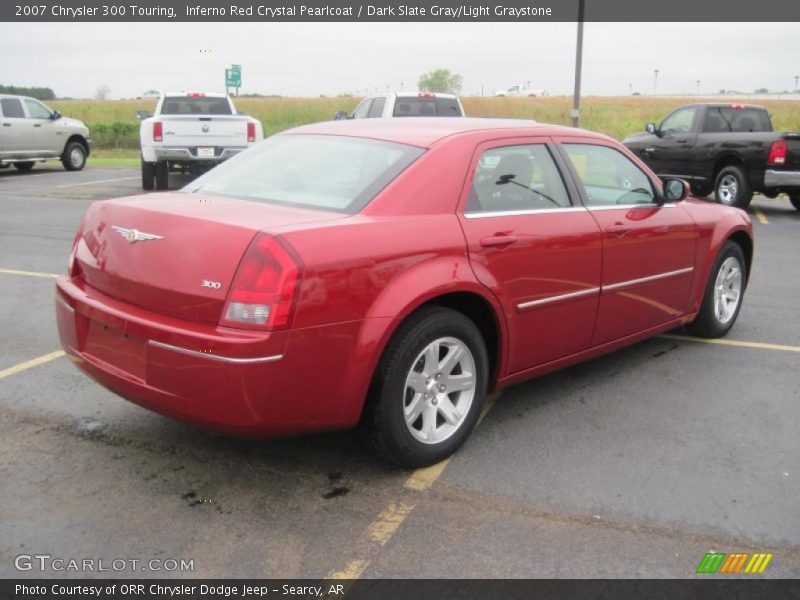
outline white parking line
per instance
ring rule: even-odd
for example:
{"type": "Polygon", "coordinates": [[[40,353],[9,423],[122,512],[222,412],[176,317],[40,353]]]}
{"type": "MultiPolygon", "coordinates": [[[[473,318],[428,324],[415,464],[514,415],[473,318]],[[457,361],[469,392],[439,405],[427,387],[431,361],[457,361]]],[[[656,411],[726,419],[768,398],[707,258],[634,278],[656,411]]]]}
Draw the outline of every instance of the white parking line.
{"type": "Polygon", "coordinates": [[[135,177],[131,177],[99,180],[70,184],[55,186],[58,188],[69,188],[83,186],[98,184],[113,182],[125,181],[139,179],[136,175],[135,177]]]}

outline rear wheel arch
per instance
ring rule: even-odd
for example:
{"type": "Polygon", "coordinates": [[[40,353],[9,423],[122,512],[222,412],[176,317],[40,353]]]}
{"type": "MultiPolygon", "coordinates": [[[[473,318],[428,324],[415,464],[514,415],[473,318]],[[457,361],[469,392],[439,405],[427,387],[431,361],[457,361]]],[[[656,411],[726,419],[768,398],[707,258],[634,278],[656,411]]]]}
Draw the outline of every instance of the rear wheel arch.
{"type": "Polygon", "coordinates": [[[738,245],[742,251],[745,259],[746,269],[745,285],[749,280],[753,256],[753,240],[748,234],[743,231],[735,231],[728,237],[726,241],[730,241],[738,245]]]}
{"type": "Polygon", "coordinates": [[[711,179],[712,186],[721,170],[729,166],[737,166],[741,168],[747,173],[743,159],[735,154],[725,154],[717,159],[714,165],[713,175],[711,179]]]}

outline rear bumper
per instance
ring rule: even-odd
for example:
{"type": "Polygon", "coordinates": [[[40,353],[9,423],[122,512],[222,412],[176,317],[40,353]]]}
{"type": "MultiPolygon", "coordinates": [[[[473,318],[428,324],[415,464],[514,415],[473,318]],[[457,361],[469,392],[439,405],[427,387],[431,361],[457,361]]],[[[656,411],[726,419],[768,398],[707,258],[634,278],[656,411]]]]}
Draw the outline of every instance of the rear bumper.
{"type": "Polygon", "coordinates": [[[357,423],[363,402],[363,393],[354,393],[354,388],[365,389],[362,381],[353,386],[351,367],[357,363],[353,348],[359,328],[358,321],[308,329],[263,333],[200,325],[156,314],[116,300],[67,277],[60,277],[56,285],[56,311],[59,334],[63,348],[74,363],[89,376],[119,395],[137,404],[166,416],[235,435],[262,437],[287,435],[351,427],[357,423]]]}
{"type": "Polygon", "coordinates": [[[765,172],[764,183],[765,187],[775,188],[800,187],[800,171],[788,171],[768,170],[765,172]]]}
{"type": "Polygon", "coordinates": [[[161,161],[203,162],[218,162],[226,160],[246,149],[246,147],[215,147],[213,156],[202,157],[198,156],[197,147],[156,147],[155,152],[156,160],[161,161]]]}

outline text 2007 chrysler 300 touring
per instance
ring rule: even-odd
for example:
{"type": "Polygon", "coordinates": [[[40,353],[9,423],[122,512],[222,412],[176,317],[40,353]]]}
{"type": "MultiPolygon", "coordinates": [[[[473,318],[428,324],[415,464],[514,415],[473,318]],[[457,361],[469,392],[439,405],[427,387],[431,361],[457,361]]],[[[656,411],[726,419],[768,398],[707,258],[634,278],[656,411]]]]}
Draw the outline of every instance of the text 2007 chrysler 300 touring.
{"type": "Polygon", "coordinates": [[[352,427],[360,423],[381,454],[408,467],[433,463],[452,453],[472,431],[487,391],[601,354],[686,323],[703,336],[725,335],[740,310],[753,250],[750,221],[742,210],[686,199],[683,181],[660,180],[618,142],[590,132],[518,121],[429,119],[339,121],[302,127],[276,135],[199,178],[180,191],[93,203],[78,228],[67,275],[57,281],[57,317],[62,344],[79,368],[121,396],[166,415],[239,435],[280,435],[352,427]]]}

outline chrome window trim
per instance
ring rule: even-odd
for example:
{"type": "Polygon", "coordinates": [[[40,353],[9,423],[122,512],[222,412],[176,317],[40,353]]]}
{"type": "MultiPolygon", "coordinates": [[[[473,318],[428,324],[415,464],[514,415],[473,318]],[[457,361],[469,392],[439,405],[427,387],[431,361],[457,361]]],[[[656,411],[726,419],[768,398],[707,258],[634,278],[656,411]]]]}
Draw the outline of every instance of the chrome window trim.
{"type": "Polygon", "coordinates": [[[517,310],[523,310],[534,307],[570,299],[582,297],[598,293],[602,290],[598,287],[591,288],[577,291],[525,302],[517,304],[517,310]]]}
{"type": "Polygon", "coordinates": [[[594,206],[590,205],[586,208],[591,211],[597,211],[621,209],[642,208],[674,208],[678,205],[675,203],[666,203],[661,205],[654,203],[648,203],[646,204],[635,204],[613,205],[602,205],[594,206]]]}
{"type": "Polygon", "coordinates": [[[568,207],[560,207],[537,209],[511,210],[505,211],[467,212],[463,213],[464,217],[470,219],[489,218],[503,216],[521,216],[537,214],[548,214],[574,212],[586,210],[585,206],[570,206],[568,207]]]}
{"type": "Polygon", "coordinates": [[[693,272],[694,267],[687,267],[681,269],[649,276],[632,280],[625,281],[603,286],[601,290],[614,290],[649,282],[673,277],[693,272]]]}
{"type": "Polygon", "coordinates": [[[264,363],[277,361],[283,358],[282,354],[277,355],[249,358],[239,358],[229,357],[208,353],[201,352],[180,347],[153,340],[148,340],[148,343],[156,347],[169,350],[187,355],[201,357],[209,360],[234,364],[241,364],[264,363]]]}

